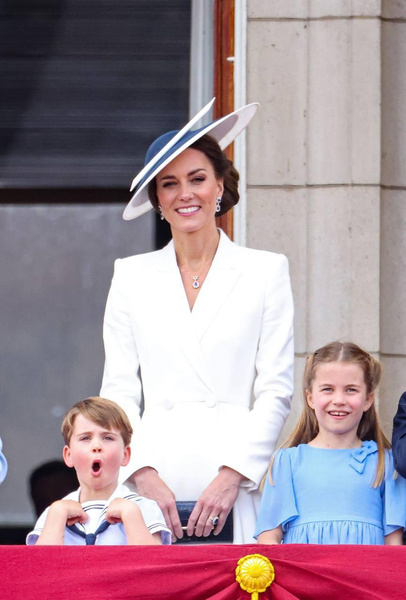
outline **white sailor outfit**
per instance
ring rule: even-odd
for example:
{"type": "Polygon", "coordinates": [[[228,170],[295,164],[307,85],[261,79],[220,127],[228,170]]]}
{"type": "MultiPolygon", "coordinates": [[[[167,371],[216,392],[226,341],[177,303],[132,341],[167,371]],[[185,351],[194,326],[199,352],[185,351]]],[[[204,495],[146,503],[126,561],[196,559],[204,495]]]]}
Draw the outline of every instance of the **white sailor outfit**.
{"type": "MultiPolygon", "coordinates": [[[[140,509],[146,525],[151,534],[160,533],[163,544],[171,544],[171,533],[165,522],[161,509],[155,501],[143,497],[133,492],[124,485],[119,485],[107,501],[93,500],[82,503],[82,507],[89,517],[85,524],[77,524],[76,526],[81,533],[77,532],[73,529],[66,528],[64,545],[86,545],[86,534],[94,534],[105,521],[105,514],[110,503],[116,498],[124,498],[136,503],[140,509]]],[[[95,545],[128,545],[123,524],[117,523],[109,526],[103,531],[96,535],[95,545]]],[[[43,529],[49,509],[49,506],[39,517],[33,530],[26,537],[26,545],[34,545],[43,529]]],[[[63,499],[79,501],[80,488],[67,495],[63,499]]]]}

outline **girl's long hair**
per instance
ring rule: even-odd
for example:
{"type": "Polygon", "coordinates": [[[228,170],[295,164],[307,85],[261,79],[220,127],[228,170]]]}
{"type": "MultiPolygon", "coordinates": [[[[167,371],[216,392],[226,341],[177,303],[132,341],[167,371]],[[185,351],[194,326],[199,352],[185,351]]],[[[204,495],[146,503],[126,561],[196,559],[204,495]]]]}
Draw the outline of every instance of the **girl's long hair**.
{"type": "MultiPolygon", "coordinates": [[[[319,365],[334,362],[357,364],[362,369],[367,390],[367,395],[375,391],[379,384],[381,376],[381,364],[368,353],[352,342],[343,342],[335,341],[317,350],[307,358],[303,379],[303,392],[304,406],[299,421],[287,439],[279,448],[288,448],[311,442],[319,434],[319,427],[315,412],[309,405],[306,398],[306,392],[311,392],[317,369],[319,365]]],[[[357,430],[357,435],[362,441],[373,440],[378,444],[378,461],[375,479],[373,483],[373,487],[378,487],[383,481],[385,477],[385,449],[390,449],[391,445],[381,429],[374,401],[369,409],[363,413],[362,417],[357,430]]],[[[269,469],[270,477],[272,482],[271,472],[274,459],[273,456],[269,469]]]]}

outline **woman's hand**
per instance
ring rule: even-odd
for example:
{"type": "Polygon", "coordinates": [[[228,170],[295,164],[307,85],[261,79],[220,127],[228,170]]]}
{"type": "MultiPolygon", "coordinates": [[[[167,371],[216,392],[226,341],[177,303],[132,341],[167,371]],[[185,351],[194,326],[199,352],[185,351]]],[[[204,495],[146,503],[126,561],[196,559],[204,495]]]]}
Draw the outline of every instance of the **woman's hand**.
{"type": "Polygon", "coordinates": [[[183,533],[176,505],[176,500],[172,491],[159,476],[156,470],[151,467],[144,467],[135,472],[132,477],[138,493],[142,496],[156,501],[161,509],[163,513],[167,526],[171,529],[174,541],[178,538],[183,538],[183,533]]]}
{"type": "Polygon", "coordinates": [[[221,532],[225,523],[226,519],[236,500],[239,490],[240,484],[244,477],[238,472],[228,467],[223,467],[215,478],[203,492],[197,502],[190,516],[187,527],[187,531],[188,535],[204,536],[207,537],[212,531],[217,535],[221,532]],[[218,516],[218,522],[213,531],[213,519],[218,516]]]}

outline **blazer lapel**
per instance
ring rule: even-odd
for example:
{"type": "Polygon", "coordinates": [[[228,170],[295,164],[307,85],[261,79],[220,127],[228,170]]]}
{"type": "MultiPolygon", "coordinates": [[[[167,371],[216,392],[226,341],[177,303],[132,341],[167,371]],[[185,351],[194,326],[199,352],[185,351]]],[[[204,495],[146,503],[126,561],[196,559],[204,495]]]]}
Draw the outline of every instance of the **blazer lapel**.
{"type": "Polygon", "coordinates": [[[162,251],[161,260],[158,269],[162,300],[166,307],[165,311],[166,327],[168,327],[174,343],[178,346],[190,365],[208,389],[213,392],[212,381],[199,342],[193,315],[190,310],[180,273],[177,264],[172,240],[162,251]]]}
{"type": "Polygon", "coordinates": [[[241,275],[241,267],[238,263],[236,250],[237,248],[220,229],[221,235],[218,249],[207,277],[195,303],[192,314],[197,335],[197,340],[200,341],[219,311],[227,300],[241,275]]]}

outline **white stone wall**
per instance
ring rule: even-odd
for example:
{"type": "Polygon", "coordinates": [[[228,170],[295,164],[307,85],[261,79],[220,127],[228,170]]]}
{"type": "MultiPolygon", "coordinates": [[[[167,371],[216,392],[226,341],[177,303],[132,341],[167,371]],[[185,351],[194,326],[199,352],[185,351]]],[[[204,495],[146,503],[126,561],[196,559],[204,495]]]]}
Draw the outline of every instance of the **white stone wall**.
{"type": "Polygon", "coordinates": [[[250,126],[247,136],[247,246],[285,253],[289,258],[295,303],[296,388],[293,411],[284,433],[291,428],[301,410],[301,380],[305,354],[335,339],[352,340],[382,359],[385,375],[380,391],[379,408],[386,435],[391,435],[392,421],[400,394],[406,389],[406,187],[406,1],[351,0],[247,0],[247,100],[261,102],[261,111],[250,126]]]}
{"type": "Polygon", "coordinates": [[[382,131],[381,226],[380,249],[381,266],[380,271],[380,348],[384,369],[384,378],[380,394],[385,401],[380,408],[385,420],[390,420],[395,409],[396,398],[406,389],[406,0],[384,0],[382,4],[382,24],[381,29],[382,47],[382,131]]]}

